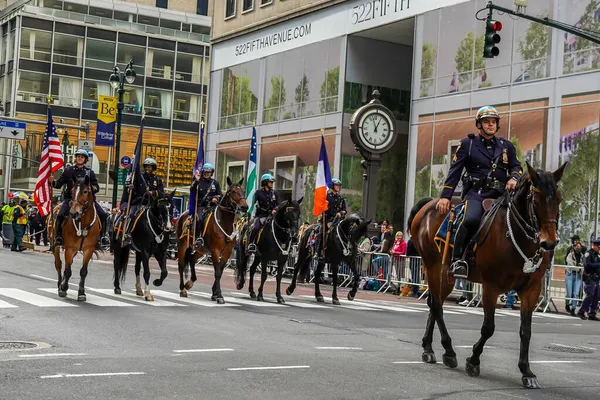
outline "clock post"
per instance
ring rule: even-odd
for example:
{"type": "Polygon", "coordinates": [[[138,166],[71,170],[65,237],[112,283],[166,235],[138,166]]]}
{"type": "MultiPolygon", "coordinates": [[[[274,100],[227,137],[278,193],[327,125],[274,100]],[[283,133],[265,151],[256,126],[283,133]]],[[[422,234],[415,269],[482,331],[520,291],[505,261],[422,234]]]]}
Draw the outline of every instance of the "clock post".
{"type": "MultiPolygon", "coordinates": [[[[392,148],[397,138],[395,115],[379,100],[380,94],[376,89],[372,95],[373,99],[368,103],[355,111],[350,121],[350,129],[351,137],[356,149],[364,159],[361,164],[365,171],[363,175],[363,195],[361,212],[367,219],[376,220],[377,200],[377,187],[378,173],[381,166],[381,155],[392,148]]],[[[372,235],[377,230],[376,225],[369,225],[368,236],[372,235]]]]}

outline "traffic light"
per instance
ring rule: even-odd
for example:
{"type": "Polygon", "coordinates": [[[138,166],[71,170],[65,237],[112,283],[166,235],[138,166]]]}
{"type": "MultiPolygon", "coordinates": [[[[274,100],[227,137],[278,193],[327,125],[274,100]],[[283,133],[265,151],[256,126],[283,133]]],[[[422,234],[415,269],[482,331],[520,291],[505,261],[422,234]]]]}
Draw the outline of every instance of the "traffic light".
{"type": "Polygon", "coordinates": [[[493,58],[499,55],[500,51],[496,45],[501,42],[501,37],[497,32],[502,31],[502,24],[500,21],[496,21],[488,17],[486,21],[486,31],[484,39],[484,58],[493,58]]]}

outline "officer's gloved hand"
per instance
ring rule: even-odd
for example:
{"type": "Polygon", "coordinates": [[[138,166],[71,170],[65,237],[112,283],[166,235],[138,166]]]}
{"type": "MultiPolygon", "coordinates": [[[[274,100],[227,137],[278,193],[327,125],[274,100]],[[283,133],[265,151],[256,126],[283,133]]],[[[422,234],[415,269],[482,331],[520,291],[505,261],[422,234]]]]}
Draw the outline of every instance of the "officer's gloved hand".
{"type": "Polygon", "coordinates": [[[211,200],[212,205],[213,204],[216,204],[217,202],[217,198],[215,197],[214,196],[211,200]]]}
{"type": "Polygon", "coordinates": [[[273,215],[276,214],[277,210],[275,209],[273,209],[272,212],[273,215]]]}

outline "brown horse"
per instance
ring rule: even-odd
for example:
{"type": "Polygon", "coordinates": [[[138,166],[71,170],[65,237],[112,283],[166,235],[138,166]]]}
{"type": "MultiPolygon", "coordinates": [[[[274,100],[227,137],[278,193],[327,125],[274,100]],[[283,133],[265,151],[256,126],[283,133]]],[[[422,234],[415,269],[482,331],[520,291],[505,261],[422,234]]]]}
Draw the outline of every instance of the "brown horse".
{"type": "MultiPolygon", "coordinates": [[[[494,316],[498,296],[512,289],[516,290],[521,301],[520,353],[518,366],[522,374],[522,384],[528,388],[540,388],[539,384],[529,365],[529,347],[531,335],[532,314],[538,302],[544,274],[550,266],[553,250],[558,242],[557,228],[561,198],[558,183],[563,174],[565,164],[552,173],[535,169],[527,164],[528,171],[521,177],[513,194],[504,196],[501,205],[491,209],[497,211],[488,219],[484,219],[483,230],[474,239],[477,252],[469,250],[470,258],[469,281],[482,283],[484,318],[480,339],[473,347],[472,354],[466,361],[466,370],[469,376],[476,377],[480,372],[480,358],[486,341],[493,335],[495,327],[494,316]],[[530,267],[528,273],[523,271],[530,267]]],[[[444,348],[443,363],[450,368],[457,367],[456,355],[444,321],[442,307],[445,299],[453,289],[453,284],[448,281],[448,265],[442,265],[442,255],[434,244],[434,238],[445,217],[436,210],[437,199],[426,202],[421,201],[414,207],[409,218],[413,242],[422,259],[427,278],[430,294],[428,299],[429,313],[425,334],[422,340],[423,350],[422,361],[435,364],[436,360],[432,345],[433,330],[437,322],[441,335],[441,342],[444,348]]]]}
{"type": "Polygon", "coordinates": [[[178,263],[180,278],[180,297],[187,297],[187,290],[191,289],[197,278],[195,268],[196,263],[203,254],[210,253],[214,269],[215,280],[212,289],[212,295],[211,299],[219,304],[225,304],[221,291],[220,282],[223,271],[237,241],[237,233],[234,229],[235,216],[241,212],[245,213],[248,208],[242,188],[243,178],[237,183],[232,183],[231,179],[227,177],[228,189],[221,199],[212,215],[208,217],[205,225],[196,229],[203,229],[204,247],[200,249],[192,249],[194,238],[192,234],[193,230],[193,222],[188,224],[189,214],[187,210],[177,219],[176,230],[178,241],[178,263]],[[187,266],[191,270],[191,278],[184,283],[184,272],[187,266]]]}
{"type": "MultiPolygon", "coordinates": [[[[71,268],[75,255],[81,251],[83,255],[83,263],[80,272],[80,280],[77,301],[86,301],[85,288],[85,281],[88,271],[88,264],[96,249],[96,243],[101,231],[101,224],[94,205],[95,200],[88,176],[78,180],[73,187],[72,200],[70,204],[69,215],[64,219],[63,236],[63,247],[65,251],[65,265],[64,276],[62,272],[62,264],[60,246],[56,246],[53,251],[58,280],[57,284],[59,297],[66,297],[69,286],[69,280],[72,274],[71,268]]],[[[55,230],[55,218],[48,223],[47,229],[51,242],[54,242],[55,230]]],[[[54,218],[60,210],[60,205],[54,208],[54,218]]]]}

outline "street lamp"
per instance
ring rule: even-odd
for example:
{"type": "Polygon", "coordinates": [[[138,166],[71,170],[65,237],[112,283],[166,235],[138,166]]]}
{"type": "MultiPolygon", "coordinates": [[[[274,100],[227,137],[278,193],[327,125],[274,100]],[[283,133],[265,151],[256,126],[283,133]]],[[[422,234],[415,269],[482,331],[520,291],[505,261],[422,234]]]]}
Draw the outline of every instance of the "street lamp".
{"type": "Polygon", "coordinates": [[[109,82],[113,89],[118,89],[117,118],[116,122],[117,128],[114,165],[115,177],[113,185],[112,207],[115,208],[117,203],[118,181],[119,162],[120,154],[121,130],[121,124],[122,112],[124,108],[123,97],[125,91],[124,86],[125,82],[132,84],[135,80],[136,74],[133,68],[133,60],[130,60],[124,73],[115,65],[113,73],[110,75],[109,82]]]}

